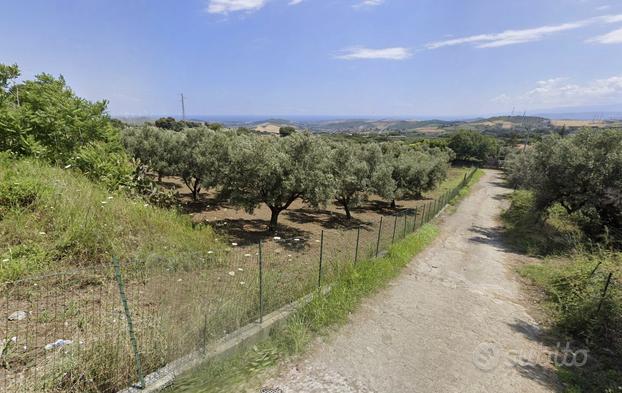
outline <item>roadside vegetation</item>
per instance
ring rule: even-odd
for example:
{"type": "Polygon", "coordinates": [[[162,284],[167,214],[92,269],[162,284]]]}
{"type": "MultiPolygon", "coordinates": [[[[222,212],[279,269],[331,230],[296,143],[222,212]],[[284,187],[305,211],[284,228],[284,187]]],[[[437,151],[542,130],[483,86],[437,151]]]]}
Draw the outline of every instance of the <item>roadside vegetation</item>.
{"type": "MultiPolygon", "coordinates": [[[[261,374],[278,364],[294,359],[306,351],[316,337],[328,335],[347,322],[350,314],[356,310],[364,299],[382,288],[400,273],[405,266],[420,252],[435,239],[439,232],[433,222],[423,226],[413,233],[391,246],[386,255],[381,258],[361,261],[356,264],[352,264],[342,271],[328,293],[316,295],[311,301],[295,312],[288,320],[284,327],[273,330],[268,339],[223,361],[208,362],[178,378],[166,392],[183,393],[238,391],[251,385],[261,383],[261,374]]],[[[477,183],[484,171],[478,170],[450,203],[455,204],[469,193],[472,186],[477,183]]]]}
{"type": "Polygon", "coordinates": [[[590,350],[589,362],[585,367],[561,368],[559,374],[569,392],[618,392],[622,382],[622,201],[622,132],[614,130],[584,130],[572,136],[553,135],[544,138],[542,142],[510,156],[505,164],[510,184],[519,189],[512,195],[511,206],[504,216],[508,241],[523,252],[543,258],[539,263],[522,266],[518,271],[542,290],[552,335],[560,340],[569,340],[575,349],[586,348],[590,350]]]}
{"type": "Polygon", "coordinates": [[[384,143],[341,141],[294,130],[284,130],[278,135],[266,135],[209,124],[162,118],[153,125],[131,127],[108,117],[105,101],[93,103],[76,96],[62,77],[40,74],[32,80],[20,80],[18,66],[0,66],[0,278],[3,296],[0,306],[18,316],[8,321],[0,338],[0,380],[11,389],[21,387],[37,391],[111,392],[123,388],[136,379],[132,350],[128,343],[119,290],[110,262],[118,256],[145,371],[150,372],[250,322],[258,315],[257,293],[258,275],[257,255],[261,252],[267,262],[262,271],[266,289],[264,311],[270,311],[311,292],[318,282],[318,252],[325,256],[323,278],[327,284],[340,276],[340,267],[383,249],[427,218],[447,191],[465,179],[467,168],[450,168],[452,150],[428,145],[410,146],[397,141],[384,143]],[[258,238],[241,245],[228,238],[226,229],[192,217],[193,209],[202,213],[212,202],[251,213],[259,209],[270,209],[271,220],[257,220],[255,216],[241,218],[240,232],[247,232],[249,226],[262,227],[262,249],[258,250],[258,238]],[[285,237],[278,219],[286,209],[290,222],[320,222],[317,232],[298,230],[285,237]],[[179,182],[190,190],[190,202],[175,191],[179,182]],[[325,210],[327,204],[340,206],[342,210],[325,210]],[[406,200],[417,202],[404,207],[406,200]]]}

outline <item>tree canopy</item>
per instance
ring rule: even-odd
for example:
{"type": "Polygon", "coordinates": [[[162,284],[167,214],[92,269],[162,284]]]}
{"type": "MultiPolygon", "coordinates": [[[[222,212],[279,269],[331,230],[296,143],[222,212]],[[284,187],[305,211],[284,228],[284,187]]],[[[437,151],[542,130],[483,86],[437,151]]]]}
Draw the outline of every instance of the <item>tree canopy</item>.
{"type": "Polygon", "coordinates": [[[53,162],[66,163],[79,153],[80,149],[92,143],[109,143],[121,149],[118,139],[118,132],[112,125],[106,111],[107,101],[90,102],[77,96],[67,85],[62,76],[57,78],[47,74],[38,74],[35,79],[9,85],[19,74],[19,69],[15,66],[4,66],[0,67],[0,86],[3,98],[0,108],[0,150],[7,150],[19,155],[33,155],[53,162]]]}
{"type": "Polygon", "coordinates": [[[535,196],[536,208],[544,214],[553,205],[558,204],[570,215],[576,218],[587,234],[594,238],[598,238],[608,232],[622,240],[622,130],[595,130],[585,129],[572,136],[564,138],[556,134],[548,136],[525,151],[517,151],[506,160],[505,165],[510,180],[514,185],[532,190],[535,196]]]}
{"type": "Polygon", "coordinates": [[[258,137],[237,139],[235,149],[232,149],[231,159],[228,172],[223,185],[223,194],[233,202],[251,212],[263,202],[271,210],[270,231],[276,231],[279,214],[299,198],[313,206],[324,204],[332,197],[334,190],[334,182],[327,158],[330,153],[328,145],[321,139],[307,134],[295,134],[287,138],[258,137]]]}
{"type": "Polygon", "coordinates": [[[432,189],[445,179],[449,163],[449,154],[441,149],[435,148],[425,148],[417,149],[398,143],[390,142],[382,145],[386,163],[390,166],[393,183],[392,189],[386,190],[380,190],[380,195],[391,201],[392,206],[396,207],[396,200],[409,195],[415,197],[420,198],[423,193],[432,189]]]}
{"type": "Polygon", "coordinates": [[[362,145],[342,142],[337,144],[333,147],[330,159],[331,171],[335,181],[335,199],[344,209],[347,219],[351,218],[351,209],[367,199],[370,194],[389,194],[394,186],[391,176],[391,167],[384,162],[381,148],[376,144],[362,145]]]}
{"type": "Polygon", "coordinates": [[[468,130],[461,130],[450,136],[448,143],[448,147],[455,153],[455,159],[459,161],[463,161],[479,163],[486,163],[497,158],[499,147],[496,138],[485,135],[479,132],[468,130]]]}

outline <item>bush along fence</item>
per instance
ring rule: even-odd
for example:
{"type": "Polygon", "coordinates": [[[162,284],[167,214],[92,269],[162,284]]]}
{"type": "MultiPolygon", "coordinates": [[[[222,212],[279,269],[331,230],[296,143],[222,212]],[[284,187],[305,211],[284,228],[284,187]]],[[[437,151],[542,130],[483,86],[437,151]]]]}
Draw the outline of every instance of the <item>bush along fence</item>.
{"type": "Polygon", "coordinates": [[[130,385],[144,387],[144,376],[188,354],[206,349],[216,341],[247,325],[260,322],[265,315],[299,299],[334,281],[348,265],[380,256],[395,242],[413,232],[432,219],[468,184],[474,174],[474,169],[453,189],[415,209],[381,217],[377,223],[364,223],[352,230],[324,230],[318,237],[282,238],[277,237],[255,244],[233,244],[216,246],[205,255],[184,255],[163,259],[156,255],[137,261],[113,259],[112,265],[51,274],[2,284],[0,332],[0,392],[116,392],[130,385]]]}

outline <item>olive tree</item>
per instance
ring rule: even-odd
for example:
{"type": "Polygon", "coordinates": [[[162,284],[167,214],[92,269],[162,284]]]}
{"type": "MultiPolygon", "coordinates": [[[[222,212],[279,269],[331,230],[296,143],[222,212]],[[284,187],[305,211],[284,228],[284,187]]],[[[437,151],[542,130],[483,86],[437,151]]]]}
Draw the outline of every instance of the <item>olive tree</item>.
{"type": "Polygon", "coordinates": [[[532,190],[535,196],[536,209],[544,214],[553,205],[558,204],[563,207],[568,214],[576,217],[587,234],[594,238],[608,232],[622,240],[622,130],[595,130],[587,129],[579,132],[574,136],[563,138],[556,134],[548,136],[525,152],[517,153],[507,160],[506,166],[509,176],[516,184],[532,190]]]}
{"type": "Polygon", "coordinates": [[[396,199],[409,195],[420,199],[423,193],[435,188],[441,181],[445,179],[448,167],[449,155],[441,150],[433,148],[429,149],[417,149],[398,143],[386,143],[382,146],[386,162],[391,166],[391,177],[393,180],[393,189],[379,194],[386,199],[391,200],[391,207],[396,208],[396,199]]]}
{"type": "Polygon", "coordinates": [[[331,172],[335,180],[335,198],[338,204],[343,207],[347,218],[351,218],[351,209],[367,199],[371,193],[385,194],[391,191],[394,185],[391,175],[391,169],[384,161],[384,157],[380,148],[377,144],[360,145],[352,143],[343,142],[335,145],[331,154],[331,172]]]}
{"type": "Polygon", "coordinates": [[[318,137],[296,133],[287,138],[239,136],[235,140],[235,145],[231,150],[231,159],[222,187],[222,195],[226,197],[233,203],[244,208],[250,214],[261,204],[265,204],[271,211],[269,229],[272,233],[277,230],[279,214],[288,208],[296,199],[301,199],[313,206],[326,203],[334,194],[334,182],[328,159],[330,152],[326,143],[318,137]]]}
{"type": "Polygon", "coordinates": [[[496,138],[488,136],[476,131],[468,130],[461,130],[452,135],[449,139],[448,143],[448,147],[454,151],[456,156],[456,160],[480,163],[485,163],[493,159],[497,158],[499,147],[496,138]]]}
{"type": "Polygon", "coordinates": [[[180,164],[180,156],[182,152],[182,145],[183,135],[177,132],[171,131],[150,126],[143,126],[141,127],[128,127],[122,131],[122,140],[128,152],[142,164],[146,165],[149,169],[157,173],[159,181],[164,176],[170,176],[177,175],[180,164]]]}
{"type": "Polygon", "coordinates": [[[213,188],[219,185],[225,177],[225,173],[230,167],[230,143],[232,135],[227,132],[221,131],[215,131],[210,128],[204,127],[198,128],[186,129],[182,132],[184,136],[181,149],[180,160],[180,168],[179,173],[186,184],[192,191],[193,200],[197,200],[200,191],[202,187],[208,188],[213,188]]]}
{"type": "Polygon", "coordinates": [[[211,188],[216,187],[221,180],[229,159],[229,144],[230,136],[228,132],[217,132],[205,126],[174,131],[148,126],[138,128],[134,127],[123,130],[123,141],[128,151],[143,164],[147,165],[149,169],[157,173],[160,180],[162,176],[179,176],[191,191],[193,200],[197,200],[202,187],[211,188]]]}

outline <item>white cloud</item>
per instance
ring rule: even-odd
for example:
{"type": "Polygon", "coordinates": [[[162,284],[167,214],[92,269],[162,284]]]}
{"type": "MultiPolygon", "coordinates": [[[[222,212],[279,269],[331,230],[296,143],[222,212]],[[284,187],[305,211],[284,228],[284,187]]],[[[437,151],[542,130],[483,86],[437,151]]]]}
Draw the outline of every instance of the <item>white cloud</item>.
{"type": "Polygon", "coordinates": [[[565,31],[574,30],[595,24],[610,24],[622,21],[622,14],[617,15],[606,15],[564,24],[517,30],[507,30],[501,33],[483,34],[457,38],[429,43],[426,46],[427,49],[436,49],[449,46],[453,46],[467,44],[471,44],[479,48],[491,48],[537,41],[539,41],[551,35],[565,31]]]}
{"type": "Polygon", "coordinates": [[[291,1],[287,4],[290,5],[297,5],[303,2],[305,0],[289,0],[291,1]]]}
{"type": "Polygon", "coordinates": [[[622,75],[618,75],[603,79],[594,80],[585,84],[578,84],[570,82],[567,78],[555,78],[539,81],[534,88],[521,95],[513,97],[506,94],[502,94],[492,100],[496,102],[509,103],[526,105],[531,107],[558,106],[596,105],[603,104],[615,103],[622,99],[622,75]]]}
{"type": "Polygon", "coordinates": [[[359,8],[372,7],[378,6],[384,3],[384,0],[362,0],[352,6],[355,8],[359,8]]]}
{"type": "Polygon", "coordinates": [[[253,11],[257,10],[261,8],[266,4],[268,0],[209,0],[207,5],[206,12],[214,14],[227,14],[231,12],[248,11],[253,11]]]}
{"type": "Polygon", "coordinates": [[[590,42],[604,44],[622,44],[622,29],[618,29],[606,34],[589,39],[587,42],[590,42]]]}
{"type": "Polygon", "coordinates": [[[375,49],[360,47],[346,49],[336,56],[336,58],[344,60],[378,59],[393,60],[404,60],[410,58],[412,55],[411,51],[407,48],[399,47],[375,49]]]}

